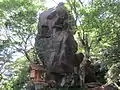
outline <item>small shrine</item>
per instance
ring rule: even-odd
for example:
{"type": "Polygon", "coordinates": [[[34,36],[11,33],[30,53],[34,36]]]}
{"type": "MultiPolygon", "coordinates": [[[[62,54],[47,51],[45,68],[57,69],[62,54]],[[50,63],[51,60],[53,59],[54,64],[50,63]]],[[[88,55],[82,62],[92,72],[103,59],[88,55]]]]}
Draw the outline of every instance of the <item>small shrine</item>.
{"type": "Polygon", "coordinates": [[[45,73],[46,71],[43,67],[42,65],[38,64],[31,64],[30,67],[30,80],[35,86],[35,90],[37,90],[43,88],[45,84],[45,79],[44,76],[45,78],[45,73]]]}
{"type": "Polygon", "coordinates": [[[44,82],[45,81],[43,77],[44,77],[44,73],[47,71],[43,68],[43,66],[39,64],[31,64],[30,67],[30,78],[34,83],[37,82],[44,82]]]}

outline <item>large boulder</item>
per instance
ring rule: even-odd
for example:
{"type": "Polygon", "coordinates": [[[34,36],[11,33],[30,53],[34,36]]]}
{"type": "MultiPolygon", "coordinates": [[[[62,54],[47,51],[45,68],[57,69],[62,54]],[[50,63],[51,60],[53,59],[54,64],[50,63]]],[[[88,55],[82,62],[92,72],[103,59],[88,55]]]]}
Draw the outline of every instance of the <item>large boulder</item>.
{"type": "MultiPolygon", "coordinates": [[[[77,44],[75,40],[74,39],[72,32],[71,33],[71,28],[67,27],[70,26],[67,24],[70,24],[66,22],[69,18],[68,19],[69,15],[68,16],[67,12],[63,7],[61,3],[60,5],[58,5],[56,9],[49,9],[44,12],[41,14],[40,15],[38,27],[38,33],[35,40],[35,45],[36,51],[45,68],[47,69],[47,73],[57,73],[61,74],[68,73],[72,73],[74,65],[73,64],[74,56],[77,50],[77,44]],[[62,12],[62,14],[58,14],[61,12],[62,12]]],[[[52,76],[51,74],[51,78],[53,78],[52,76]]]]}
{"type": "Polygon", "coordinates": [[[57,31],[54,35],[49,38],[42,38],[36,37],[36,42],[35,47],[36,45],[36,50],[40,59],[41,59],[44,65],[47,69],[49,69],[50,72],[62,73],[63,72],[73,72],[73,63],[74,55],[77,49],[77,46],[75,41],[71,33],[66,31],[57,31]]]}

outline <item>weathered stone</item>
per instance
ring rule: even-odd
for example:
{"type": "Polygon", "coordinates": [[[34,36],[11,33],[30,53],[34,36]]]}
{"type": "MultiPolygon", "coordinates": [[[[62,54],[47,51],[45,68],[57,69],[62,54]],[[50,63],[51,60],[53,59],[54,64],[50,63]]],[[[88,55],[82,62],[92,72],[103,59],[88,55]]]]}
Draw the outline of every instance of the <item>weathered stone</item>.
{"type": "Polygon", "coordinates": [[[92,63],[88,60],[86,65],[85,68],[85,83],[96,82],[96,78],[94,66],[90,64],[92,63]]]}
{"type": "Polygon", "coordinates": [[[38,26],[38,33],[35,40],[35,45],[36,51],[45,68],[47,71],[46,76],[46,80],[55,81],[57,85],[68,86],[66,85],[73,86],[81,86],[81,88],[84,84],[84,78],[86,83],[87,82],[95,81],[94,78],[95,80],[94,72],[89,62],[85,63],[81,69],[80,65],[81,63],[84,64],[84,59],[83,61],[84,56],[82,53],[76,54],[77,48],[77,44],[75,40],[74,39],[72,32],[71,33],[72,27],[71,22],[68,21],[73,21],[74,24],[74,22],[73,18],[68,18],[72,16],[68,13],[68,12],[64,7],[62,3],[55,8],[52,8],[47,10],[40,14],[40,16],[38,26]]]}
{"type": "Polygon", "coordinates": [[[87,83],[85,84],[86,90],[119,90],[113,85],[103,85],[100,83],[94,82],[90,82],[92,83],[87,83]]]}
{"type": "Polygon", "coordinates": [[[119,90],[117,88],[109,86],[98,86],[100,87],[95,87],[87,90],[119,90]]]}
{"type": "Polygon", "coordinates": [[[71,31],[72,30],[67,27],[66,29],[65,23],[69,24],[66,22],[69,18],[68,17],[67,11],[61,7],[64,7],[58,5],[56,9],[52,8],[53,9],[49,9],[41,14],[39,19],[38,32],[38,33],[35,40],[35,46],[38,56],[43,63],[44,66],[47,70],[47,78],[50,79],[56,80],[56,77],[59,76],[58,73],[61,75],[63,75],[65,73],[73,73],[73,69],[74,65],[73,64],[74,56],[77,50],[77,44],[71,32],[71,31]],[[62,12],[61,16],[60,13],[60,12],[62,12]]]}

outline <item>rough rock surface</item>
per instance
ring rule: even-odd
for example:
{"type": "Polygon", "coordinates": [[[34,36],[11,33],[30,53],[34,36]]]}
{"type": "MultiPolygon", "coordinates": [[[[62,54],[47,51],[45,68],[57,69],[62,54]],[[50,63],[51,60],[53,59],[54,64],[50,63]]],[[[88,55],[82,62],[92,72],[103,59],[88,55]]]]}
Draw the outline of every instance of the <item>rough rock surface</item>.
{"type": "Polygon", "coordinates": [[[95,82],[90,82],[92,83],[87,83],[85,84],[86,90],[119,90],[113,85],[103,85],[99,83],[95,82]]]}
{"type": "MultiPolygon", "coordinates": [[[[57,15],[57,9],[49,9],[41,14],[40,16],[38,28],[38,33],[35,40],[35,46],[38,56],[43,63],[45,67],[49,72],[58,73],[67,73],[73,72],[73,64],[74,54],[76,53],[77,49],[77,45],[72,34],[70,30],[63,28],[65,24],[64,25],[64,21],[68,19],[68,17],[64,16],[66,17],[62,16],[62,17],[57,15]],[[46,21],[43,21],[43,17],[44,19],[46,21]]],[[[67,12],[64,11],[65,15],[67,12]]],[[[64,10],[63,8],[62,10],[64,10]]],[[[63,13],[62,15],[64,15],[63,13]]]]}
{"type": "MultiPolygon", "coordinates": [[[[74,19],[72,17],[70,20],[68,12],[60,5],[59,7],[59,5],[55,8],[57,9],[52,8],[47,10],[40,14],[40,16],[38,26],[38,32],[35,41],[35,45],[36,51],[46,70],[47,70],[46,79],[48,81],[54,80],[58,84],[64,84],[61,86],[78,86],[83,85],[81,81],[80,75],[82,75],[82,68],[80,72],[80,64],[83,60],[84,56],[82,53],[76,54],[77,48],[77,44],[75,40],[74,39],[72,32],[71,33],[72,27],[71,22],[68,22],[74,19]]],[[[85,76],[83,79],[85,78],[85,82],[88,82],[95,81],[95,77],[93,69],[89,66],[91,66],[88,61],[85,67],[85,76]]],[[[74,21],[73,22],[74,24],[74,21]]]]}

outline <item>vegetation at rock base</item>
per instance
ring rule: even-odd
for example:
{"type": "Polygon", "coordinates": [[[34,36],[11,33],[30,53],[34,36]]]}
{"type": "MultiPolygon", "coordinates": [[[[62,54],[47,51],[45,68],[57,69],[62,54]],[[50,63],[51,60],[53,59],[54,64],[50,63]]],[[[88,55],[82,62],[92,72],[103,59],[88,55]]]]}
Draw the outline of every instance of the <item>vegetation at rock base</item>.
{"type": "MultiPolygon", "coordinates": [[[[67,2],[65,5],[69,10],[74,17],[76,21],[76,25],[73,32],[75,33],[75,38],[78,44],[78,52],[82,52],[87,55],[88,55],[90,60],[95,67],[96,68],[97,82],[105,83],[109,84],[113,84],[120,88],[120,84],[119,86],[120,80],[120,44],[120,0],[92,0],[87,4],[86,4],[80,0],[66,0],[67,2]]],[[[37,30],[38,16],[39,11],[47,10],[46,9],[45,5],[44,7],[45,1],[43,0],[0,0],[0,54],[0,90],[18,90],[25,89],[29,80],[29,75],[28,68],[30,63],[34,61],[37,57],[35,52],[34,49],[34,41],[36,34],[37,30]]]]}

